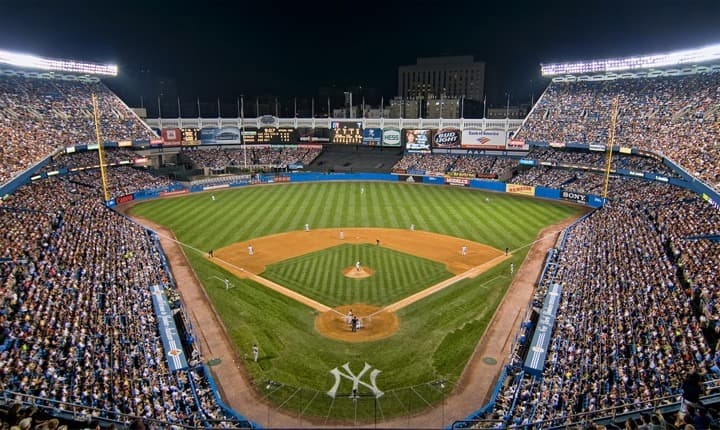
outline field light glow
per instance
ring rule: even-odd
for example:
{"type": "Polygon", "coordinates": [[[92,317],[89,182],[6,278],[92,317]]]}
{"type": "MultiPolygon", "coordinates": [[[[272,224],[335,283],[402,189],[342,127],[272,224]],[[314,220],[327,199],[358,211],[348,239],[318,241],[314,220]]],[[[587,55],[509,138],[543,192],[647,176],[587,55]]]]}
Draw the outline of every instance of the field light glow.
{"type": "Polygon", "coordinates": [[[599,60],[593,60],[585,62],[577,62],[546,64],[541,64],[542,75],[547,76],[601,72],[610,72],[642,69],[701,63],[720,59],[720,43],[704,47],[661,54],[599,60]]]}
{"type": "Polygon", "coordinates": [[[117,76],[118,69],[117,65],[111,64],[104,64],[84,62],[78,62],[71,60],[45,58],[27,54],[23,54],[0,50],[0,64],[7,64],[17,67],[55,71],[78,73],[96,75],[117,76]]]}

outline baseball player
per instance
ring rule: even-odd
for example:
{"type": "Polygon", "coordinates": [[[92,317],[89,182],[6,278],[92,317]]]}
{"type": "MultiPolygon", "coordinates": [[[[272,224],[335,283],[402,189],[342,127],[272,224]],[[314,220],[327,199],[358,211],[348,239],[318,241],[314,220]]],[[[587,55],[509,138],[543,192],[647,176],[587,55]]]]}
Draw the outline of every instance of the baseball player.
{"type": "Polygon", "coordinates": [[[358,271],[359,273],[361,266],[360,261],[357,261],[355,265],[356,271],[358,271]]]}
{"type": "Polygon", "coordinates": [[[410,231],[415,231],[415,227],[414,224],[411,224],[410,227],[410,231]]]}
{"type": "Polygon", "coordinates": [[[309,232],[309,225],[307,222],[304,227],[305,231],[308,232],[309,232]]]}
{"type": "Polygon", "coordinates": [[[258,360],[259,353],[259,349],[257,345],[255,343],[252,348],[253,357],[255,362],[259,361],[258,360]]]}
{"type": "Polygon", "coordinates": [[[513,275],[514,273],[514,263],[511,263],[510,266],[510,274],[513,275]]]}
{"type": "Polygon", "coordinates": [[[466,256],[467,252],[467,246],[463,245],[461,248],[461,254],[462,256],[466,256]]]}
{"type": "Polygon", "coordinates": [[[344,231],[341,230],[339,233],[339,238],[340,240],[344,240],[345,236],[344,231]]]}
{"type": "Polygon", "coordinates": [[[253,256],[254,254],[254,249],[252,245],[248,245],[248,255],[253,256]]]}

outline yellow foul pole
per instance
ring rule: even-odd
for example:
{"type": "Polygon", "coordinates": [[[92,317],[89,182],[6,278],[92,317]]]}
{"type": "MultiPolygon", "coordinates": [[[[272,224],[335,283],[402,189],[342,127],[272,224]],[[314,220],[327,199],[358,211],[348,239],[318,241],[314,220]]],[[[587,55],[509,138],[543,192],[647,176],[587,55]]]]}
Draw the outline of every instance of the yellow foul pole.
{"type": "Polygon", "coordinates": [[[96,95],[92,94],[93,111],[95,124],[96,138],[98,146],[98,151],[101,174],[102,183],[104,199],[106,202],[110,200],[109,192],[108,192],[105,166],[104,151],[100,131],[99,113],[97,99],[96,95]]]}
{"type": "Polygon", "coordinates": [[[613,149],[615,138],[615,133],[619,109],[619,96],[616,96],[613,102],[609,133],[607,143],[607,151],[605,175],[603,194],[603,199],[607,199],[607,196],[611,166],[613,149]]]}

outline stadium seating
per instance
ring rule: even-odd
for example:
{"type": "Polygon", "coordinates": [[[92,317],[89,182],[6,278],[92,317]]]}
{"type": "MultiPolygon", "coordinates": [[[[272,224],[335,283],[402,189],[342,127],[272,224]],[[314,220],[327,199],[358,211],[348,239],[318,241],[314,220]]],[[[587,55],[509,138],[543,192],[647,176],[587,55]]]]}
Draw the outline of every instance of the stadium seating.
{"type": "Polygon", "coordinates": [[[607,143],[613,99],[619,97],[619,114],[616,130],[615,145],[651,150],[664,155],[682,166],[693,175],[720,190],[720,148],[717,144],[717,137],[720,132],[720,110],[717,102],[720,89],[720,73],[705,73],[691,75],[597,81],[563,82],[552,82],[515,137],[529,141],[598,143],[603,144],[607,143]]]}
{"type": "Polygon", "coordinates": [[[59,148],[71,145],[97,143],[91,98],[93,94],[97,95],[101,134],[104,141],[115,141],[137,139],[151,139],[155,135],[104,84],[18,76],[0,75],[0,160],[0,185],[49,155],[59,148]]]}
{"type": "MultiPolygon", "coordinates": [[[[186,372],[171,373],[167,367],[150,296],[150,285],[164,285],[171,302],[177,309],[179,300],[153,239],[144,229],[101,204],[96,170],[77,175],[48,179],[22,187],[6,199],[0,207],[0,250],[0,275],[3,300],[0,315],[0,381],[5,390],[32,395],[58,403],[60,408],[91,417],[91,407],[103,414],[102,418],[124,421],[133,417],[193,425],[199,420],[228,421],[222,425],[235,426],[208,396],[203,374],[194,368],[186,372]]],[[[123,193],[134,187],[153,184],[145,173],[126,167],[116,169],[111,176],[124,186],[123,193]]]]}
{"type": "Polygon", "coordinates": [[[517,165],[518,160],[513,158],[508,158],[493,156],[483,156],[436,154],[428,154],[408,153],[392,167],[394,171],[405,171],[412,174],[434,174],[441,175],[447,173],[454,175],[492,179],[496,178],[510,168],[517,165]]]}
{"type": "Polygon", "coordinates": [[[244,149],[229,149],[216,146],[208,148],[183,148],[180,154],[180,161],[187,163],[194,168],[224,169],[228,167],[244,167],[245,163],[250,167],[278,168],[285,169],[290,165],[299,162],[306,166],[319,156],[321,149],[317,148],[276,148],[248,146],[244,149]]]}

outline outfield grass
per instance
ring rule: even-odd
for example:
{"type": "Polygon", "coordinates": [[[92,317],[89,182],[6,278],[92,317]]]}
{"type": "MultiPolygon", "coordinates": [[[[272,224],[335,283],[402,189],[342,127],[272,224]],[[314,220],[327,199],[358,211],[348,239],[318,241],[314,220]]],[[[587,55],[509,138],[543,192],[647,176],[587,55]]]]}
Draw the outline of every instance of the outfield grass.
{"type": "Polygon", "coordinates": [[[363,303],[378,306],[385,306],[431,286],[454,275],[445,269],[444,264],[406,254],[386,248],[368,244],[345,244],[269,265],[261,275],[284,286],[331,307],[356,303],[363,303]],[[361,261],[363,266],[373,269],[374,275],[365,279],[352,279],[342,275],[342,269],[352,266],[355,261],[361,261]]]}
{"type": "Polygon", "coordinates": [[[328,371],[347,362],[358,372],[366,362],[383,371],[376,382],[387,394],[382,398],[381,413],[383,417],[400,415],[423,408],[439,399],[442,393],[432,381],[447,380],[445,391],[457,380],[509,284],[508,267],[512,261],[518,268],[541,228],[580,212],[578,208],[541,200],[448,187],[376,182],[370,183],[314,183],[251,187],[214,193],[216,202],[207,193],[141,203],[131,212],[172,228],[180,241],[202,250],[217,249],[238,241],[302,228],[308,222],[312,228],[359,227],[408,228],[411,223],[418,229],[464,238],[502,249],[508,247],[516,251],[512,257],[477,278],[463,281],[398,311],[401,326],[393,336],[376,342],[351,344],[324,338],[315,332],[313,310],[249,280],[235,278],[197,253],[186,250],[189,259],[239,351],[246,354],[255,342],[260,346],[261,358],[258,364],[246,359],[245,366],[263,394],[274,402],[304,415],[345,419],[350,418],[372,419],[377,410],[364,408],[359,411],[330,402],[325,393],[334,382],[328,371]],[[211,282],[212,276],[229,277],[238,288],[227,290],[211,282]],[[275,384],[266,389],[271,379],[275,384]]]}

